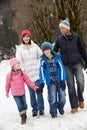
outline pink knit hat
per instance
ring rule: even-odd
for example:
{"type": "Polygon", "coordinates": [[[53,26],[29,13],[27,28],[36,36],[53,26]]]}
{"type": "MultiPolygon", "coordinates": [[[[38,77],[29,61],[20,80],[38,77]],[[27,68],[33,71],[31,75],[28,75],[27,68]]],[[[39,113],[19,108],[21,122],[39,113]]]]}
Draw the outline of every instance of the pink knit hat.
{"type": "Polygon", "coordinates": [[[10,59],[10,66],[13,67],[15,65],[20,63],[18,59],[17,58],[14,58],[10,59]]]}
{"type": "Polygon", "coordinates": [[[22,34],[22,37],[26,35],[30,36],[31,38],[31,34],[29,30],[25,29],[24,31],[23,29],[21,36],[22,34]]]}

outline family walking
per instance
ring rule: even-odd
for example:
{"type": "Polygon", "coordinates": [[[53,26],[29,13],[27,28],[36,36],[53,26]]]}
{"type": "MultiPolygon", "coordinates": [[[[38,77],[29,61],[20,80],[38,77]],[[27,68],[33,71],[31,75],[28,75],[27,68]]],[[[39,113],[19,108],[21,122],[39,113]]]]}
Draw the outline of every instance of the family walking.
{"type": "Polygon", "coordinates": [[[44,87],[47,86],[48,98],[49,108],[49,112],[52,118],[57,118],[58,114],[59,114],[63,115],[65,111],[64,112],[64,107],[67,101],[66,100],[66,95],[65,90],[67,85],[69,98],[71,109],[71,113],[73,114],[77,112],[79,107],[82,109],[85,107],[83,94],[84,90],[84,77],[82,67],[82,62],[81,60],[83,59],[85,63],[85,67],[87,67],[87,55],[83,45],[83,42],[81,38],[77,33],[73,32],[70,28],[70,24],[68,20],[64,20],[59,23],[59,29],[61,33],[57,38],[55,42],[54,48],[53,49],[52,43],[46,41],[41,44],[41,48],[35,44],[32,40],[30,31],[26,29],[22,31],[21,36],[21,43],[18,47],[16,53],[16,58],[14,58],[10,59],[11,70],[12,71],[7,74],[6,81],[6,96],[9,97],[9,92],[11,88],[11,90],[13,97],[17,105],[21,118],[21,124],[25,124],[26,123],[27,115],[26,113],[27,107],[24,84],[25,82],[29,91],[30,99],[32,110],[32,116],[35,117],[38,115],[43,116],[45,107],[44,103],[44,99],[43,95],[44,87]]]}

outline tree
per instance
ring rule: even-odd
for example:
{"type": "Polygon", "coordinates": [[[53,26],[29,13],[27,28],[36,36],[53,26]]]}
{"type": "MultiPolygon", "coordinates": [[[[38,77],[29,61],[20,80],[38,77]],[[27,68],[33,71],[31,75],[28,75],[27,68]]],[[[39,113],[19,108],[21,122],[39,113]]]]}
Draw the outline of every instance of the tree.
{"type": "MultiPolygon", "coordinates": [[[[87,10],[86,5],[86,0],[44,0],[31,0],[33,1],[25,0],[8,0],[10,1],[4,0],[0,0],[0,44],[1,48],[6,48],[6,47],[10,50],[15,44],[21,43],[21,31],[26,28],[30,30],[32,35],[32,39],[40,46],[43,41],[47,41],[54,42],[55,39],[58,34],[59,34],[58,25],[60,21],[60,20],[64,20],[67,17],[70,21],[72,31],[73,30],[77,32],[82,35],[82,36],[86,43],[87,39],[87,30],[86,32],[87,25],[86,14],[87,10]]],[[[5,49],[5,50],[6,51],[8,49],[5,49]]]]}
{"type": "Polygon", "coordinates": [[[79,0],[53,0],[53,1],[55,5],[56,14],[57,14],[59,20],[63,19],[61,20],[68,18],[70,20],[71,26],[72,29],[77,32],[77,31],[81,31],[79,30],[80,22],[80,13],[81,1],[79,0]]]}

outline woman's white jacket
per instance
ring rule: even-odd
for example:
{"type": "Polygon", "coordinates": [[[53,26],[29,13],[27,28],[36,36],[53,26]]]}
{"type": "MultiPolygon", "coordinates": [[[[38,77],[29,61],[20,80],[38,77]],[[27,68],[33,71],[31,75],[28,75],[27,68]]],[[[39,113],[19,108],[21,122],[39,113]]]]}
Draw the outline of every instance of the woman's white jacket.
{"type": "Polygon", "coordinates": [[[27,45],[21,44],[18,46],[16,52],[16,56],[19,60],[21,62],[21,66],[22,70],[23,70],[29,75],[30,79],[34,82],[39,79],[39,73],[40,61],[40,57],[42,54],[42,52],[39,46],[37,45],[32,41],[31,40],[31,45],[27,45]]]}

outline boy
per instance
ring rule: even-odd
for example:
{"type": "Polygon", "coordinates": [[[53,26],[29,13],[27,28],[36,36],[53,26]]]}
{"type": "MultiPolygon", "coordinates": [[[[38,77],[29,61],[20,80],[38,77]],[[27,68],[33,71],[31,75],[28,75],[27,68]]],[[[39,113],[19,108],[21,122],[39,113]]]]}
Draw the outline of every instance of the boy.
{"type": "Polygon", "coordinates": [[[39,73],[40,83],[40,87],[43,88],[46,80],[46,83],[48,91],[48,100],[50,108],[50,113],[52,118],[56,118],[57,116],[57,109],[58,109],[60,114],[63,115],[64,113],[64,106],[66,101],[65,98],[65,87],[66,87],[65,85],[66,75],[64,67],[61,60],[60,54],[57,54],[57,53],[53,51],[52,46],[53,45],[49,42],[43,42],[41,46],[41,48],[43,52],[43,54],[40,59],[40,69],[39,73]]]}

